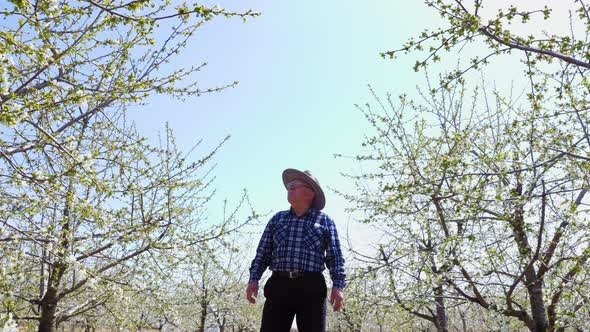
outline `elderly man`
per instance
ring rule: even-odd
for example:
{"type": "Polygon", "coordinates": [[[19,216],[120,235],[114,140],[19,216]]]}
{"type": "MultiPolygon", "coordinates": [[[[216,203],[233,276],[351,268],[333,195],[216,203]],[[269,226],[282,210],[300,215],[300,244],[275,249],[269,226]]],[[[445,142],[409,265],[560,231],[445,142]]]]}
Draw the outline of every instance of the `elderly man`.
{"type": "Polygon", "coordinates": [[[263,233],[250,268],[250,279],[245,293],[249,303],[254,303],[258,292],[258,282],[267,267],[272,271],[272,275],[264,287],[265,302],[263,311],[261,332],[289,332],[295,315],[299,332],[325,332],[327,287],[322,272],[327,265],[333,284],[329,300],[335,311],[340,310],[343,300],[343,289],[345,285],[344,262],[334,221],[326,214],[321,211],[325,205],[325,196],[316,178],[308,171],[303,172],[293,169],[286,169],[282,175],[283,182],[288,192],[288,201],[292,207],[288,210],[279,212],[270,219],[263,233]]]}

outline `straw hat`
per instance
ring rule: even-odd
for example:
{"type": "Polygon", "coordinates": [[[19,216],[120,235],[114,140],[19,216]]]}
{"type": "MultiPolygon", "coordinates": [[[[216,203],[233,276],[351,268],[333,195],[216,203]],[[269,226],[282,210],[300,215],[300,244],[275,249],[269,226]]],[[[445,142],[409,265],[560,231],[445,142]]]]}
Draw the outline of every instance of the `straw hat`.
{"type": "Polygon", "coordinates": [[[306,170],[302,172],[298,170],[289,168],[283,171],[282,176],[283,182],[286,189],[288,183],[292,181],[297,179],[303,181],[312,187],[315,194],[311,207],[320,210],[324,208],[325,204],[325,197],[322,189],[320,185],[318,180],[312,175],[310,171],[306,170]]]}

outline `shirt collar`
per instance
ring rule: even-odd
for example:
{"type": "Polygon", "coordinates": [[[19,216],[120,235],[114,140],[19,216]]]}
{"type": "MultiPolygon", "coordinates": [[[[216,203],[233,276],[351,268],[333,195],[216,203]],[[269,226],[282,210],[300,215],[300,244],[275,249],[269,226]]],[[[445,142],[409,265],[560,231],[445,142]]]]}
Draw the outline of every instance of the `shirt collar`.
{"type": "Polygon", "coordinates": [[[289,213],[293,216],[299,218],[304,218],[309,216],[317,210],[311,207],[310,207],[305,214],[301,216],[297,216],[294,211],[292,207],[289,209],[289,213]]]}

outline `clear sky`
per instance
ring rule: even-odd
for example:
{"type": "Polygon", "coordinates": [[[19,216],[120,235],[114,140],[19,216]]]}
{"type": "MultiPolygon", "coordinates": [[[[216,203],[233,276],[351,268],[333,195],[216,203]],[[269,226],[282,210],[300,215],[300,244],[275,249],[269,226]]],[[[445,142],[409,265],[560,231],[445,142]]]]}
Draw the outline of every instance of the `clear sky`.
{"type": "MultiPolygon", "coordinates": [[[[212,147],[228,134],[232,137],[216,156],[215,185],[218,197],[208,206],[212,216],[221,211],[221,200],[225,198],[235,201],[244,187],[248,190],[255,209],[261,213],[271,213],[288,208],[286,193],[281,181],[281,173],[286,168],[308,169],[318,178],[327,195],[326,212],[338,222],[340,233],[345,233],[350,219],[345,211],[346,202],[332,192],[330,188],[352,191],[352,184],[341,176],[341,172],[358,174],[358,167],[353,161],[334,157],[336,153],[353,155],[361,151],[362,138],[368,127],[363,117],[353,106],[371,100],[367,84],[372,84],[379,92],[401,93],[423,75],[413,73],[411,58],[394,61],[382,59],[378,53],[400,45],[407,38],[421,28],[416,15],[400,14],[422,12],[419,17],[428,21],[428,13],[421,2],[379,1],[362,2],[344,1],[252,1],[233,8],[230,2],[224,7],[237,10],[251,8],[263,14],[244,23],[237,19],[217,19],[199,30],[188,49],[177,58],[177,65],[191,65],[206,61],[208,65],[201,76],[202,88],[228,83],[236,80],[240,82],[237,87],[218,93],[193,98],[183,102],[156,95],[147,106],[134,109],[131,115],[142,134],[154,138],[167,120],[176,133],[180,146],[186,149],[202,138],[206,147],[212,147]]],[[[200,149],[192,156],[196,159],[207,150],[200,149]]]]}
{"type": "MultiPolygon", "coordinates": [[[[371,132],[368,124],[354,105],[372,101],[367,85],[371,84],[379,95],[407,93],[413,94],[416,85],[424,81],[424,74],[411,70],[417,56],[403,56],[395,61],[381,58],[379,52],[399,48],[410,36],[415,36],[425,28],[433,28],[440,24],[440,18],[420,1],[371,0],[367,1],[282,1],[258,0],[236,5],[229,2],[219,4],[231,10],[253,9],[263,14],[243,24],[239,19],[216,19],[199,31],[187,50],[177,58],[175,65],[188,67],[205,61],[209,64],[200,76],[202,88],[225,84],[236,80],[241,83],[235,88],[181,102],[160,96],[153,97],[148,105],[130,113],[143,135],[154,138],[167,120],[175,131],[180,146],[186,149],[200,139],[205,139],[205,147],[213,147],[229,133],[232,137],[216,156],[215,185],[217,197],[209,206],[210,215],[214,218],[221,212],[223,198],[235,201],[244,187],[249,191],[254,208],[261,213],[271,213],[288,208],[286,193],[281,181],[281,173],[286,168],[308,169],[319,179],[327,195],[326,212],[335,219],[343,236],[352,221],[345,209],[347,203],[332,192],[330,188],[351,192],[354,185],[341,176],[341,172],[357,174],[361,171],[358,164],[349,159],[334,158],[334,154],[354,155],[362,151],[363,135],[371,132]]],[[[359,244],[372,242],[374,234],[354,225],[351,239],[359,244]]],[[[505,67],[495,75],[507,76],[518,73],[505,67]]],[[[199,149],[193,157],[197,159],[208,149],[199,149]]]]}

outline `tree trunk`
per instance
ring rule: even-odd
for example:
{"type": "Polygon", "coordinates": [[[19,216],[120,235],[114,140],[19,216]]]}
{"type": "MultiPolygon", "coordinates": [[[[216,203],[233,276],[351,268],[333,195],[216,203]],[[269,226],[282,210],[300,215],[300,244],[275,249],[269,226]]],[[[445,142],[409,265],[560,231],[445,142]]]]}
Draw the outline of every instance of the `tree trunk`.
{"type": "Polygon", "coordinates": [[[201,305],[200,320],[199,332],[203,332],[205,331],[205,327],[207,315],[207,301],[201,301],[201,305]]]}
{"type": "Polygon", "coordinates": [[[547,331],[548,327],[548,323],[545,309],[543,295],[543,291],[541,281],[535,276],[533,270],[531,278],[534,278],[531,283],[527,277],[527,288],[529,295],[532,315],[534,322],[535,327],[534,332],[543,332],[547,331]]]}
{"type": "Polygon", "coordinates": [[[448,320],[447,320],[445,304],[444,303],[443,290],[442,286],[439,286],[434,289],[436,309],[437,330],[440,332],[448,332],[448,320]]]}
{"type": "Polygon", "coordinates": [[[56,332],[56,312],[58,299],[57,298],[57,288],[49,286],[45,295],[41,301],[40,305],[41,309],[41,316],[38,331],[41,332],[56,332]]]}
{"type": "MultiPolygon", "coordinates": [[[[532,316],[532,322],[524,320],[531,332],[545,332],[548,328],[548,322],[544,304],[542,282],[538,277],[532,262],[533,256],[533,251],[529,243],[525,230],[524,213],[524,209],[523,205],[518,205],[514,212],[513,220],[511,220],[511,224],[513,232],[520,256],[523,262],[531,262],[525,267],[524,276],[530,304],[532,316]]],[[[522,195],[522,186],[519,181],[514,191],[518,196],[522,195]]]]}
{"type": "MultiPolygon", "coordinates": [[[[63,260],[63,254],[60,254],[57,261],[48,271],[47,290],[40,302],[41,314],[38,331],[41,332],[55,332],[57,327],[56,313],[58,301],[58,289],[67,267],[63,260]]],[[[61,230],[59,246],[66,253],[70,245],[70,224],[69,220],[72,201],[72,195],[69,195],[74,192],[73,188],[74,184],[73,177],[70,177],[69,182],[68,194],[65,203],[63,214],[63,224],[61,230]]]]}

